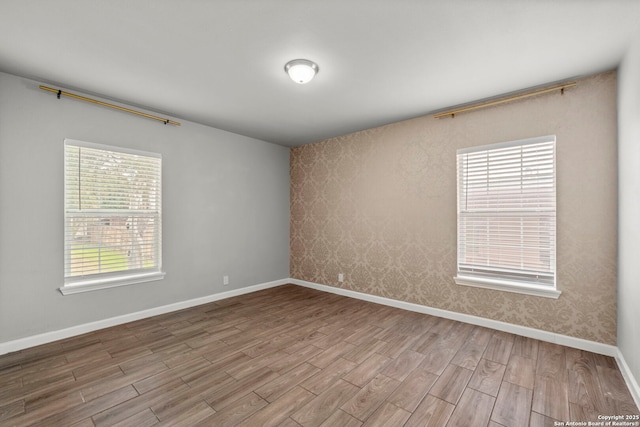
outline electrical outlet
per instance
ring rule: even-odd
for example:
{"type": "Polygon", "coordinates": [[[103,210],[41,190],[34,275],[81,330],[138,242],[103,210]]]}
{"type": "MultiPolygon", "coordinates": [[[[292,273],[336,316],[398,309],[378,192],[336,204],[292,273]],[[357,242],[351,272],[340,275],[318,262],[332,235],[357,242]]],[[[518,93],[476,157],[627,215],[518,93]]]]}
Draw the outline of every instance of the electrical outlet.
{"type": "Polygon", "coordinates": [[[338,276],[338,282],[343,282],[344,280],[344,275],[343,273],[339,273],[338,276]]]}
{"type": "Polygon", "coordinates": [[[225,286],[229,285],[229,276],[225,275],[224,277],[223,275],[223,286],[225,286]]]}

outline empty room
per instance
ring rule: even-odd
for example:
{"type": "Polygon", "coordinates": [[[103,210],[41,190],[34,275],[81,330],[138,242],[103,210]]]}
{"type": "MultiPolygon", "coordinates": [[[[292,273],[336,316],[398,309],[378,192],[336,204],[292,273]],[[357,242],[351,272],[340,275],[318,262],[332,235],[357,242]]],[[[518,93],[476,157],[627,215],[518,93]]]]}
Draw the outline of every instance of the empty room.
{"type": "Polygon", "coordinates": [[[437,427],[640,426],[640,2],[635,0],[396,0],[186,0],[93,1],[1,0],[0,5],[0,426],[340,426],[437,427]]]}

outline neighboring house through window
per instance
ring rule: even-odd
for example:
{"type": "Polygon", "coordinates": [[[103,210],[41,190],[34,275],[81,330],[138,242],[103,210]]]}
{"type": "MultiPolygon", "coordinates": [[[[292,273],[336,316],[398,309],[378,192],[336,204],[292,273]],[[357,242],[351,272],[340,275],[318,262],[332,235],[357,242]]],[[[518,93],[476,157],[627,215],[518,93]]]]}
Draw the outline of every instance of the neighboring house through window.
{"type": "Polygon", "coordinates": [[[456,283],[557,298],[560,293],[556,288],[556,198],[555,135],[462,149],[457,150],[458,196],[458,246],[456,283]]]}
{"type": "Polygon", "coordinates": [[[161,279],[164,275],[161,260],[161,156],[157,154],[66,139],[64,146],[64,210],[64,264],[65,278],[61,293],[67,294],[161,279]]]}

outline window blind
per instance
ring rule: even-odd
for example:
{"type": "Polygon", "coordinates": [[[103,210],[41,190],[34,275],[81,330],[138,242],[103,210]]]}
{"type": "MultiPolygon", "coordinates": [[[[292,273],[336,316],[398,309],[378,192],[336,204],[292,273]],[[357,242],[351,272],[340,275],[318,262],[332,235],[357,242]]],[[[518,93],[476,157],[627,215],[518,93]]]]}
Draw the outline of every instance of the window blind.
{"type": "Polygon", "coordinates": [[[93,279],[117,277],[124,274],[157,272],[161,271],[161,157],[157,154],[117,148],[66,139],[64,148],[65,192],[65,230],[64,235],[65,257],[65,283],[89,277],[93,279]]]}
{"type": "Polygon", "coordinates": [[[555,287],[556,233],[555,135],[531,139],[458,150],[457,157],[458,185],[458,275],[502,280],[555,287]]]}

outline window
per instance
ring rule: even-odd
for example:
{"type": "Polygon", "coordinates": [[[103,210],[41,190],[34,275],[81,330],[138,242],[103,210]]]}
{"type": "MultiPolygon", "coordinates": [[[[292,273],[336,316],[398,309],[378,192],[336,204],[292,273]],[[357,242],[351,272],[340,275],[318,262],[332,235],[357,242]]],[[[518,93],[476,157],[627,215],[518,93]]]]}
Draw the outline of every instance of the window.
{"type": "Polygon", "coordinates": [[[64,242],[64,262],[65,280],[60,292],[67,294],[160,279],[164,276],[161,269],[161,155],[66,139],[64,146],[65,195],[64,242]]]}
{"type": "Polygon", "coordinates": [[[555,135],[457,150],[458,196],[458,243],[456,283],[558,298],[560,292],[556,290],[556,250],[555,135]]]}

